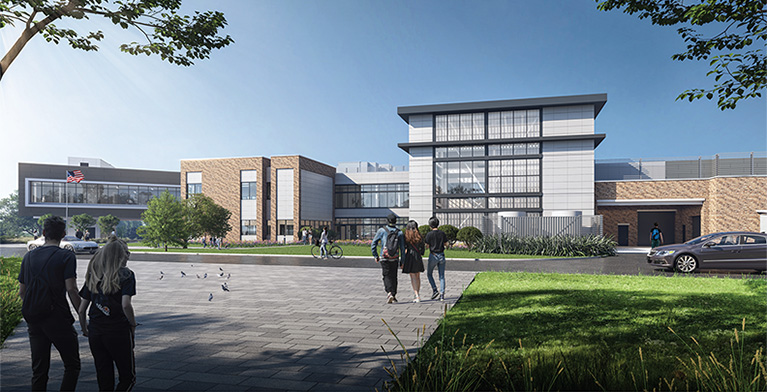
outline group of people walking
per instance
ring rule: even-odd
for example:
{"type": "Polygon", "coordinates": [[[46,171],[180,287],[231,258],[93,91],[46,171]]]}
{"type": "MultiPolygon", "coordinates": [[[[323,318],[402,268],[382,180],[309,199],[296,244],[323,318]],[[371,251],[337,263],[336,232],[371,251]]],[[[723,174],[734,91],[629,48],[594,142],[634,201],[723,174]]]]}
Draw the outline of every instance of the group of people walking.
{"type": "Polygon", "coordinates": [[[62,217],[55,216],[45,219],[43,226],[44,245],[29,252],[24,256],[18,279],[20,283],[19,295],[23,299],[22,314],[27,321],[32,361],[31,391],[46,390],[52,345],[58,350],[64,364],[64,374],[59,390],[75,390],[81,368],[78,339],[74,326],[74,319],[66,301],[67,296],[78,314],[83,335],[87,336],[94,362],[99,390],[104,391],[132,389],[136,381],[134,350],[136,321],[130,298],[136,294],[136,282],[134,273],[126,267],[130,253],[126,243],[111,235],[106,245],[99,249],[89,262],[83,287],[78,291],[76,284],[76,257],[73,252],[60,248],[60,243],[65,234],[66,224],[62,217]],[[116,366],[119,377],[116,387],[114,371],[116,366]]]}
{"type": "Polygon", "coordinates": [[[430,230],[424,237],[419,233],[417,221],[412,220],[408,221],[404,233],[396,227],[397,216],[390,213],[387,219],[388,224],[378,230],[371,244],[372,255],[382,268],[384,288],[387,294],[387,303],[399,302],[396,297],[398,285],[397,274],[400,268],[404,274],[409,274],[414,296],[412,301],[417,303],[421,301],[421,280],[420,275],[424,270],[423,256],[427,247],[429,250],[428,265],[426,270],[429,283],[432,289],[431,299],[443,301],[445,294],[445,260],[444,251],[448,242],[447,235],[439,229],[439,221],[435,216],[429,219],[430,230]],[[434,268],[438,269],[439,288],[433,276],[434,268]],[[378,250],[379,244],[382,248],[379,256],[378,250]]]}

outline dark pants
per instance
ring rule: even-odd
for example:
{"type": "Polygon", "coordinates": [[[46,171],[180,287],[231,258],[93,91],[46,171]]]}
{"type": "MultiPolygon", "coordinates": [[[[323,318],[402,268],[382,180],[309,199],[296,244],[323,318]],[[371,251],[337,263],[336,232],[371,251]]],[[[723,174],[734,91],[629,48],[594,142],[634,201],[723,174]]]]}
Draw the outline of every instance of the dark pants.
{"type": "Polygon", "coordinates": [[[91,331],[88,338],[95,365],[99,390],[104,391],[130,391],[136,383],[135,362],[133,349],[134,343],[129,329],[126,329],[122,331],[106,332],[91,331]],[[114,367],[117,367],[119,378],[119,382],[115,390],[115,382],[114,367]]]}
{"type": "Polygon", "coordinates": [[[380,262],[382,268],[384,287],[386,292],[396,296],[397,290],[397,276],[399,263],[398,260],[387,260],[381,259],[380,262]]]}
{"type": "Polygon", "coordinates": [[[78,337],[71,320],[52,316],[40,322],[28,324],[28,331],[32,361],[32,368],[31,391],[46,391],[47,387],[51,356],[51,345],[55,346],[64,364],[64,373],[60,387],[61,391],[75,391],[81,367],[79,353],[78,337]]]}

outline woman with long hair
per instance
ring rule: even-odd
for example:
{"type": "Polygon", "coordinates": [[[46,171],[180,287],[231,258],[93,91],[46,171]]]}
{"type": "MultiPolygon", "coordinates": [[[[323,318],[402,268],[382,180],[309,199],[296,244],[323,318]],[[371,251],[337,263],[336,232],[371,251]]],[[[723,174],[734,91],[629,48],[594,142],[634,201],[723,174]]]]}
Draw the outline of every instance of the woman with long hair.
{"type": "Polygon", "coordinates": [[[414,298],[413,302],[417,303],[421,301],[419,293],[421,284],[420,273],[424,271],[423,259],[422,259],[425,249],[424,241],[418,230],[418,225],[416,221],[410,220],[407,224],[404,234],[406,245],[406,249],[402,266],[402,272],[410,275],[411,283],[414,293],[414,298]]]}
{"type": "Polygon", "coordinates": [[[83,299],[79,308],[79,317],[83,335],[88,337],[90,347],[94,360],[99,388],[102,391],[129,391],[136,383],[134,351],[136,321],[131,301],[132,296],[136,294],[136,287],[135,273],[126,267],[130,254],[126,243],[111,235],[106,245],[97,251],[89,263],[85,277],[85,283],[79,294],[83,299]],[[116,365],[120,377],[115,390],[115,380],[114,369],[116,365]],[[90,322],[85,318],[90,305],[89,315],[90,322]]]}

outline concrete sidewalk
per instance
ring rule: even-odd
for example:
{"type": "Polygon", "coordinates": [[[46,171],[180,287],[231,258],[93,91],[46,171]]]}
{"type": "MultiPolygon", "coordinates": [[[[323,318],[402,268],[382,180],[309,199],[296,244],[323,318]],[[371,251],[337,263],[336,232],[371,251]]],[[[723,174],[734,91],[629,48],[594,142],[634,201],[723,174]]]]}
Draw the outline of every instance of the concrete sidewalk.
{"type": "MultiPolygon", "coordinates": [[[[425,301],[418,304],[410,303],[411,293],[409,277],[400,274],[398,304],[386,305],[380,268],[359,268],[229,264],[194,264],[175,262],[133,261],[128,264],[137,275],[137,294],[133,303],[139,324],[136,339],[137,390],[259,390],[292,391],[337,390],[372,391],[389,378],[383,367],[391,365],[381,346],[398,365],[402,350],[380,319],[385,319],[409,350],[414,352],[418,346],[419,332],[425,325],[427,337],[434,330],[446,307],[452,306],[473,278],[475,272],[447,271],[447,302],[425,301]],[[221,271],[232,276],[229,280],[217,276],[221,271]],[[226,293],[221,286],[225,281],[231,291],[226,293]]],[[[0,383],[3,391],[28,391],[31,374],[31,363],[26,324],[22,322],[0,351],[0,383]]],[[[80,336],[82,370],[77,390],[97,390],[94,367],[86,338],[80,336]]],[[[57,390],[63,371],[61,361],[53,349],[49,388],[57,390]]],[[[82,285],[87,261],[80,259],[78,263],[78,284],[82,285]]],[[[422,274],[422,291],[427,299],[432,289],[422,274]]]]}

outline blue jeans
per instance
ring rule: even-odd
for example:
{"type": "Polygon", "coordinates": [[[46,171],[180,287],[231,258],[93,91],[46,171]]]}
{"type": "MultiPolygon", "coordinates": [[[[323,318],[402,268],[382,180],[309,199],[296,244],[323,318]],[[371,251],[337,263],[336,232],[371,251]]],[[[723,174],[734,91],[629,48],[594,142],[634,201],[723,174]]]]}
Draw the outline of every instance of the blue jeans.
{"type": "Polygon", "coordinates": [[[443,294],[445,293],[445,266],[446,262],[445,258],[444,253],[430,253],[428,261],[427,277],[433,291],[437,291],[437,287],[433,275],[434,267],[438,267],[438,273],[440,284],[440,288],[439,292],[443,294]]]}
{"type": "Polygon", "coordinates": [[[327,257],[327,251],[326,247],[327,243],[326,242],[322,242],[320,246],[320,251],[321,257],[327,257]]]}

